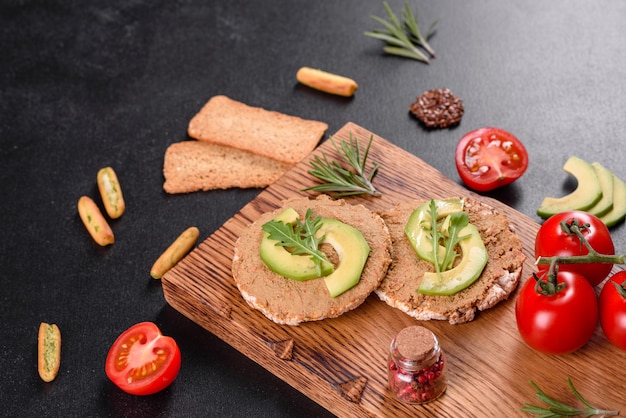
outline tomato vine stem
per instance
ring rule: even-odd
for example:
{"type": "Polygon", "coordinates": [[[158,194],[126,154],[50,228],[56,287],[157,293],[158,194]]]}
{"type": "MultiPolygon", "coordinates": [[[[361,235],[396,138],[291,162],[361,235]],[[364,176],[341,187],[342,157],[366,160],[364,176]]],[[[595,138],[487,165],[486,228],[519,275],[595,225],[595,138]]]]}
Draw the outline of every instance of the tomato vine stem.
{"type": "Polygon", "coordinates": [[[550,264],[550,273],[556,273],[557,265],[562,263],[573,264],[603,263],[612,264],[626,264],[626,254],[619,254],[611,255],[598,253],[589,243],[582,233],[583,230],[589,227],[589,224],[580,224],[579,220],[574,219],[569,225],[566,221],[561,222],[561,226],[564,231],[570,234],[575,234],[579,239],[582,245],[588,250],[588,254],[577,256],[559,256],[545,257],[541,256],[537,258],[536,265],[550,264]]]}
{"type": "MultiPolygon", "coordinates": [[[[561,291],[566,287],[566,283],[558,283],[557,279],[558,265],[563,263],[570,264],[585,264],[594,263],[617,264],[626,264],[626,254],[618,254],[612,255],[599,253],[595,250],[584,236],[583,231],[591,226],[587,223],[583,224],[577,219],[573,219],[560,222],[560,226],[564,232],[570,235],[576,235],[580,241],[581,247],[583,246],[588,250],[588,254],[576,256],[555,256],[547,257],[539,256],[536,261],[536,265],[550,265],[545,279],[540,278],[537,274],[533,273],[533,277],[537,281],[535,288],[538,293],[546,295],[553,295],[561,291]]],[[[621,285],[618,290],[622,295],[626,296],[626,289],[621,285]]]]}
{"type": "Polygon", "coordinates": [[[626,281],[625,281],[620,284],[614,281],[612,281],[610,282],[614,285],[617,290],[617,291],[622,297],[626,298],[626,281]]]}

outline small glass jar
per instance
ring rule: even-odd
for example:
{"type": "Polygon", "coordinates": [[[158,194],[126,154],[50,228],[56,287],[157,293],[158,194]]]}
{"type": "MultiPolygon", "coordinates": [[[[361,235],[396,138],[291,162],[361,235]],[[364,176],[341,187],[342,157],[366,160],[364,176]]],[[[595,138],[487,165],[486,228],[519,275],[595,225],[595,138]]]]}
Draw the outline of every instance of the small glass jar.
{"type": "Polygon", "coordinates": [[[411,326],[401,330],[391,342],[388,363],[388,382],[391,390],[399,400],[408,403],[426,403],[436,399],[443,394],[446,388],[446,369],[445,358],[435,334],[421,326],[411,326]]]}

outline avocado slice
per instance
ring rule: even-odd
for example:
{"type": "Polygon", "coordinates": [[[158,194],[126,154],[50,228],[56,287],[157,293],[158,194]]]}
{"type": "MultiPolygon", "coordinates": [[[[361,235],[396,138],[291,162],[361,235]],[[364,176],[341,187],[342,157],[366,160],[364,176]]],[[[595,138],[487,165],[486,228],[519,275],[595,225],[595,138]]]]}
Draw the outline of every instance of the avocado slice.
{"type": "MultiPolygon", "coordinates": [[[[404,231],[406,236],[420,258],[430,262],[434,264],[432,242],[423,226],[425,222],[431,225],[432,221],[430,214],[430,201],[421,205],[413,211],[408,220],[404,231]]],[[[449,199],[435,200],[438,219],[445,217],[453,213],[463,211],[463,200],[457,198],[449,199]]],[[[438,249],[440,259],[445,258],[445,248],[442,246],[438,249]]]]}
{"type": "Polygon", "coordinates": [[[359,282],[362,272],[370,252],[370,247],[359,230],[335,219],[323,218],[321,227],[317,233],[324,236],[323,243],[327,243],[333,246],[339,258],[339,263],[333,272],[323,278],[331,296],[336,297],[353,287],[359,282]]]}
{"type": "Polygon", "coordinates": [[[418,292],[427,295],[436,295],[445,296],[452,295],[466,288],[479,278],[488,260],[488,254],[478,230],[474,225],[469,224],[459,231],[459,236],[470,235],[459,242],[462,257],[459,263],[451,269],[440,273],[439,275],[435,272],[429,272],[425,273],[419,287],[418,292]]]}
{"type": "MultiPolygon", "coordinates": [[[[261,242],[260,255],[262,260],[271,270],[287,278],[302,281],[323,277],[331,296],[336,297],[356,285],[359,281],[370,251],[369,245],[359,230],[338,220],[329,218],[322,218],[320,229],[316,232],[317,237],[324,237],[321,242],[332,245],[339,258],[339,263],[336,269],[330,261],[322,263],[322,276],[309,255],[293,255],[285,247],[278,245],[276,240],[269,239],[268,235],[265,231],[261,242]]],[[[293,208],[287,208],[272,220],[288,223],[295,223],[299,216],[293,208]]]]}
{"type": "Polygon", "coordinates": [[[569,194],[559,198],[549,197],[545,198],[538,209],[537,214],[544,219],[561,212],[569,210],[581,210],[585,211],[595,205],[602,198],[602,189],[595,170],[591,164],[575,156],[571,156],[566,162],[563,168],[564,171],[575,177],[578,183],[576,189],[569,194]]]}
{"type": "Polygon", "coordinates": [[[598,217],[602,216],[609,212],[613,208],[614,182],[614,177],[613,173],[598,162],[591,163],[595,171],[602,190],[602,197],[596,204],[587,210],[590,213],[598,217]]]}
{"type": "Polygon", "coordinates": [[[609,212],[599,217],[608,227],[614,226],[615,225],[626,217],[626,184],[616,176],[614,176],[613,183],[614,187],[613,198],[613,207],[609,212]]]}
{"type": "MultiPolygon", "coordinates": [[[[283,246],[277,245],[278,241],[270,239],[268,232],[263,232],[263,236],[260,248],[260,256],[263,261],[272,271],[285,277],[300,281],[308,280],[320,277],[320,271],[310,255],[296,255],[292,254],[283,246]]],[[[272,220],[281,222],[295,224],[300,215],[292,208],[287,208],[272,220]]],[[[334,271],[334,266],[329,261],[322,262],[321,271],[322,276],[326,276],[334,271]]]]}

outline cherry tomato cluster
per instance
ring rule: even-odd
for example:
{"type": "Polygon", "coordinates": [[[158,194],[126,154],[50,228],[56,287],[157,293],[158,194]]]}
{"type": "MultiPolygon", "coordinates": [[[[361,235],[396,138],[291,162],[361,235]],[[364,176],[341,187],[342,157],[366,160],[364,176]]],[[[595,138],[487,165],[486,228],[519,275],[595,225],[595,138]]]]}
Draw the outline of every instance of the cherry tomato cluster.
{"type": "MultiPolygon", "coordinates": [[[[538,272],[524,283],[516,301],[516,319],[519,332],[523,339],[530,347],[547,354],[565,354],[578,350],[590,340],[599,321],[607,339],[617,347],[626,350],[626,271],[620,271],[606,281],[597,299],[594,288],[608,277],[614,264],[604,262],[574,263],[559,262],[552,271],[549,264],[539,264],[538,272]]],[[[589,245],[594,253],[612,257],[615,253],[613,241],[607,226],[594,215],[580,211],[568,211],[552,216],[542,224],[535,239],[535,257],[573,257],[590,255],[589,245]]]]}

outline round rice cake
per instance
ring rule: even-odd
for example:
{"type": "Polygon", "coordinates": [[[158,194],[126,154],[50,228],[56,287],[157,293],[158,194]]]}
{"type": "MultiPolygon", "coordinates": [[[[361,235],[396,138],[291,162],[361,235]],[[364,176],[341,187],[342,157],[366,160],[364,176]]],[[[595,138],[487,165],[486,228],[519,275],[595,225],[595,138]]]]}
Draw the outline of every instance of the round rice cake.
{"type": "MultiPolygon", "coordinates": [[[[262,312],[266,317],[279,324],[297,325],[303,322],[334,318],[361,305],[370,294],[379,286],[391,262],[391,240],[388,228],[380,216],[361,205],[351,205],[342,200],[333,200],[324,194],[315,199],[297,198],[284,201],[280,209],[263,214],[243,231],[235,244],[232,271],[233,278],[243,297],[250,306],[262,312]],[[335,298],[331,297],[322,278],[302,281],[286,278],[270,270],[260,258],[259,250],[263,234],[262,225],[271,220],[288,207],[294,208],[303,219],[307,210],[312,208],[313,216],[321,216],[325,218],[333,218],[359,229],[370,247],[370,253],[358,284],[335,298]]],[[[328,244],[321,247],[332,262],[337,263],[337,256],[328,244]]]]}
{"type": "Polygon", "coordinates": [[[467,288],[451,296],[431,296],[418,293],[417,289],[425,272],[434,270],[432,263],[420,259],[403,232],[411,213],[425,201],[411,201],[400,203],[381,214],[390,231],[393,244],[393,259],[385,278],[376,292],[381,300],[419,320],[446,320],[453,324],[465,323],[474,319],[476,312],[485,310],[508,298],[518,285],[526,256],[522,253],[522,244],[506,217],[490,206],[469,198],[464,198],[464,211],[469,215],[469,221],[477,227],[489,255],[489,259],[480,277],[467,288]]]}

